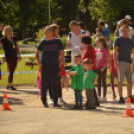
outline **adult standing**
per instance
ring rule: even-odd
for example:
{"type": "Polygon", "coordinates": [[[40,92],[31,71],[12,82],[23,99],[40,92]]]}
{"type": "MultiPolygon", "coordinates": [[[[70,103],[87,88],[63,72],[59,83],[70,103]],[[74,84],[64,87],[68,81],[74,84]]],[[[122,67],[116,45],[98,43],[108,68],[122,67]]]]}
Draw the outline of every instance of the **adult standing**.
{"type": "Polygon", "coordinates": [[[47,108],[49,107],[47,103],[46,96],[47,90],[49,86],[49,76],[51,76],[51,82],[52,92],[52,96],[54,100],[54,107],[59,107],[61,106],[57,103],[58,101],[58,93],[59,75],[59,68],[63,62],[64,54],[64,48],[62,43],[60,39],[54,38],[54,32],[52,27],[51,26],[47,26],[46,28],[45,26],[44,34],[46,39],[41,42],[38,47],[36,53],[37,62],[38,62],[40,69],[41,67],[42,81],[42,86],[41,97],[44,107],[47,108]],[[41,56],[42,61],[40,62],[39,58],[39,54],[42,52],[43,54],[41,56]],[[59,55],[61,55],[60,58],[59,60],[59,55]]]}
{"type": "Polygon", "coordinates": [[[125,18],[126,22],[127,20],[127,25],[132,27],[134,30],[134,25],[131,21],[131,19],[132,19],[130,15],[126,15],[125,18]]]}
{"type": "MultiPolygon", "coordinates": [[[[129,30],[128,37],[134,40],[134,31],[132,27],[130,26],[128,26],[129,30]]],[[[124,26],[127,25],[127,21],[125,19],[121,19],[123,20],[120,20],[120,27],[124,26]]],[[[122,33],[121,28],[119,30],[119,36],[122,36],[122,33]]]]}
{"type": "Polygon", "coordinates": [[[68,45],[69,46],[67,47],[72,49],[71,56],[71,61],[72,65],[75,65],[74,60],[74,58],[73,58],[76,53],[82,54],[80,55],[82,56],[84,52],[83,50],[84,50],[81,40],[82,33],[83,34],[87,34],[85,33],[89,34],[87,31],[83,30],[82,31],[78,24],[76,20],[72,20],[69,25],[70,30],[71,32],[69,34],[68,41],[69,41],[68,45]],[[76,45],[78,48],[79,49],[76,49],[76,45]]]}
{"type": "Polygon", "coordinates": [[[19,60],[21,60],[19,46],[17,40],[17,38],[13,36],[13,30],[11,26],[5,26],[2,32],[2,34],[4,37],[0,39],[0,45],[2,45],[4,49],[5,53],[5,56],[6,60],[9,73],[8,78],[8,80],[7,89],[12,90],[16,90],[16,88],[14,88],[12,84],[13,80],[13,74],[17,65],[17,60],[21,61],[19,60]]]}
{"type": "Polygon", "coordinates": [[[101,28],[103,37],[105,38],[108,46],[109,48],[110,42],[109,38],[110,40],[110,35],[109,31],[105,26],[105,21],[104,20],[100,20],[98,23],[98,27],[100,27],[101,28]]]}
{"type": "Polygon", "coordinates": [[[124,77],[126,76],[127,82],[127,91],[128,97],[129,95],[132,99],[132,73],[131,71],[133,67],[131,56],[132,53],[134,49],[134,44],[132,39],[128,38],[129,30],[129,26],[126,25],[121,27],[122,36],[115,39],[114,44],[114,61],[115,65],[114,65],[115,67],[118,71],[118,86],[119,94],[120,98],[119,103],[125,103],[124,99],[122,95],[122,82],[124,81],[124,77]],[[118,53],[118,58],[117,55],[117,51],[118,53]]]}

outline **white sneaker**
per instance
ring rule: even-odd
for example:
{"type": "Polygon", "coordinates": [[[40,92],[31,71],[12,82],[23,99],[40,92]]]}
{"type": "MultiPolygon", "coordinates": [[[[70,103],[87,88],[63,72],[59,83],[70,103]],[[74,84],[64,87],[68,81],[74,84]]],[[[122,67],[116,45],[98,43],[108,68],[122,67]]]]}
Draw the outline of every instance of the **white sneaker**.
{"type": "Polygon", "coordinates": [[[98,100],[101,101],[101,96],[98,96],[98,100]]]}
{"type": "Polygon", "coordinates": [[[60,99],[59,102],[60,103],[66,104],[66,102],[62,99],[60,99]]]}
{"type": "Polygon", "coordinates": [[[101,100],[101,102],[107,102],[107,98],[105,97],[104,96],[101,100]]]}
{"type": "Polygon", "coordinates": [[[53,100],[50,100],[49,103],[50,105],[54,104],[53,100]]]}

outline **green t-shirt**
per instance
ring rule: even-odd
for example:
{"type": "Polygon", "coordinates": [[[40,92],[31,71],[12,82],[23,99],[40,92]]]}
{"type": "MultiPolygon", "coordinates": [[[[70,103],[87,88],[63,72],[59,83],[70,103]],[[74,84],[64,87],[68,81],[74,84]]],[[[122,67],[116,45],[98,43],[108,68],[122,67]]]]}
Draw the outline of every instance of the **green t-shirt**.
{"type": "Polygon", "coordinates": [[[83,69],[81,64],[77,66],[75,65],[69,70],[72,71],[76,71],[77,76],[76,74],[76,76],[71,76],[71,88],[75,90],[83,90],[83,69]]]}
{"type": "Polygon", "coordinates": [[[90,70],[86,72],[83,79],[83,88],[86,89],[94,89],[95,87],[93,84],[94,80],[98,75],[92,70],[90,70]]]}

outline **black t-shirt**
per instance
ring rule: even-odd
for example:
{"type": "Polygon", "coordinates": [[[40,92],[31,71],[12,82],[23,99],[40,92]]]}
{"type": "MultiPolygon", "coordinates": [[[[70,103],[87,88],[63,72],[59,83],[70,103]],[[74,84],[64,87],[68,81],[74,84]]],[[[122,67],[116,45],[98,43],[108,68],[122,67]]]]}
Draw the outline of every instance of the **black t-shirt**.
{"type": "Polygon", "coordinates": [[[58,64],[59,54],[60,51],[64,49],[63,45],[60,39],[56,38],[51,41],[47,40],[48,39],[41,41],[41,42],[38,47],[37,50],[42,51],[41,58],[41,62],[46,64],[49,65],[53,65],[58,64]]]}
{"type": "Polygon", "coordinates": [[[13,44],[5,37],[4,37],[0,39],[0,43],[1,42],[5,52],[5,58],[8,59],[13,59],[13,60],[17,59],[17,43],[16,45],[17,38],[16,37],[12,37],[15,47],[16,48],[13,48],[13,44]]]}

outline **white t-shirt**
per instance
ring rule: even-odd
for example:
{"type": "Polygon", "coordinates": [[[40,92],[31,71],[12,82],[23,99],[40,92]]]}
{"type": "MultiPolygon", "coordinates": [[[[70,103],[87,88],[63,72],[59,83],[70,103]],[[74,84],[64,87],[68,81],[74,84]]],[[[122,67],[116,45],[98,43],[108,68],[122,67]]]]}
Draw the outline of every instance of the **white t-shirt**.
{"type": "MultiPolygon", "coordinates": [[[[132,39],[133,34],[134,36],[134,31],[132,27],[129,26],[129,29],[128,38],[131,38],[132,39]]],[[[119,30],[119,36],[122,36],[121,27],[119,30]]]]}
{"type": "MultiPolygon", "coordinates": [[[[71,64],[74,65],[75,65],[74,60],[74,55],[77,53],[81,54],[82,57],[83,53],[85,52],[78,49],[75,49],[76,45],[77,46],[83,47],[81,40],[82,30],[81,33],[79,35],[75,35],[72,31],[71,35],[71,39],[68,35],[68,39],[71,44],[71,50],[72,48],[71,57],[71,64]]],[[[89,34],[89,32],[87,31],[85,32],[89,34]]]]}

